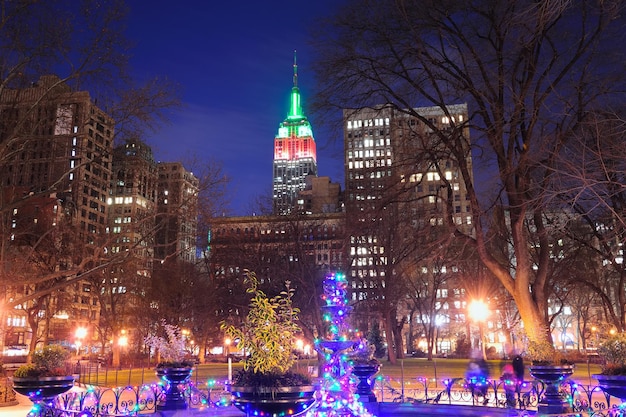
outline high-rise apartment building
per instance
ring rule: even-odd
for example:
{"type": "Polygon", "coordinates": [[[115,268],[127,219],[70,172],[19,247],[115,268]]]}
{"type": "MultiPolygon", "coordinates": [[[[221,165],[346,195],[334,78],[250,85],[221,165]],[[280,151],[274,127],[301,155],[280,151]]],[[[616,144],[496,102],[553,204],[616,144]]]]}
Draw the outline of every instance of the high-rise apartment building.
{"type": "Polygon", "coordinates": [[[316,145],[310,123],[304,114],[301,105],[301,99],[298,84],[297,64],[294,54],[294,72],[289,111],[287,118],[281,123],[274,141],[273,180],[273,213],[278,215],[291,213],[296,205],[298,196],[298,192],[306,188],[306,176],[311,175],[317,176],[316,145]]]}
{"type": "Polygon", "coordinates": [[[155,257],[160,260],[164,260],[169,257],[176,256],[180,259],[189,262],[196,261],[196,251],[199,180],[191,171],[186,170],[182,164],[174,162],[175,163],[158,163],[157,228],[155,247],[155,257]]]}
{"type": "MultiPolygon", "coordinates": [[[[107,208],[106,199],[108,195],[111,172],[111,155],[114,129],[113,120],[93,103],[87,91],[73,91],[56,76],[43,76],[37,83],[26,89],[3,90],[0,100],[0,118],[2,125],[0,136],[3,151],[0,155],[0,175],[2,188],[15,190],[12,194],[15,199],[22,197],[17,190],[21,190],[22,194],[34,194],[42,192],[55,196],[72,213],[71,220],[80,226],[80,234],[88,241],[93,240],[88,236],[104,232],[106,226],[107,208]]],[[[2,206],[12,203],[7,201],[2,206]]]]}
{"type": "MultiPolygon", "coordinates": [[[[11,246],[15,251],[19,245],[38,245],[38,250],[46,252],[55,263],[49,266],[57,271],[70,270],[80,259],[80,253],[101,242],[106,231],[108,210],[106,202],[110,186],[114,122],[106,113],[99,109],[86,91],[74,91],[55,75],[44,76],[27,88],[3,89],[0,98],[0,203],[2,217],[2,237],[9,244],[0,256],[10,256],[11,246]],[[65,250],[58,251],[59,247],[52,244],[45,247],[37,239],[59,234],[53,241],[64,244],[65,250]]],[[[43,313],[63,318],[47,330],[49,339],[65,339],[70,329],[98,319],[97,297],[88,283],[77,283],[64,290],[63,299],[53,296],[48,305],[57,306],[43,313]]],[[[7,335],[7,340],[18,340],[24,343],[32,336],[23,336],[29,329],[13,327],[7,335]]],[[[16,310],[2,312],[8,315],[6,323],[19,323],[21,313],[16,310]]],[[[39,288],[32,287],[15,289],[16,293],[7,296],[20,298],[20,291],[34,292],[39,288]]]]}
{"type": "MultiPolygon", "coordinates": [[[[151,148],[141,140],[128,140],[115,148],[113,152],[113,173],[111,191],[111,195],[108,200],[109,206],[109,233],[111,237],[111,250],[112,254],[131,252],[135,262],[138,277],[149,278],[151,274],[152,262],[154,255],[154,232],[156,205],[157,183],[157,165],[154,160],[151,148]]],[[[120,285],[124,278],[128,278],[128,272],[125,277],[119,277],[120,285]]],[[[110,271],[114,276],[116,271],[110,271]]]]}
{"type": "Polygon", "coordinates": [[[472,219],[466,190],[455,160],[443,151],[433,158],[438,148],[430,123],[442,131],[452,124],[450,118],[454,118],[457,126],[467,119],[467,105],[461,104],[447,106],[447,113],[436,107],[416,108],[412,110],[429,122],[427,123],[409,112],[382,105],[371,108],[344,110],[345,179],[346,183],[345,202],[350,240],[349,255],[353,261],[348,278],[351,283],[353,300],[364,300],[372,286],[388,287],[389,274],[394,273],[393,262],[407,255],[406,234],[413,234],[427,226],[444,225],[444,216],[451,215],[456,226],[470,231],[472,219]],[[452,195],[443,192],[445,183],[450,185],[452,195]]]}

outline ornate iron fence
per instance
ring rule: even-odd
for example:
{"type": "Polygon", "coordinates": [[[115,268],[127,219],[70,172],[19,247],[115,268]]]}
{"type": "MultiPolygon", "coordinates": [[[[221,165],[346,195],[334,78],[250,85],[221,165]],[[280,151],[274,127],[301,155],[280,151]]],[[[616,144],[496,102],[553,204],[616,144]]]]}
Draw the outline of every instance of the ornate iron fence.
{"type": "MultiPolygon", "coordinates": [[[[449,404],[481,406],[535,411],[545,388],[541,382],[535,380],[522,382],[511,387],[506,381],[496,380],[486,380],[483,385],[478,386],[475,381],[471,381],[465,378],[456,378],[440,380],[425,378],[418,378],[410,383],[402,384],[389,378],[378,378],[373,386],[379,402],[399,402],[419,404],[449,404]]],[[[582,385],[568,379],[561,384],[560,389],[567,397],[571,403],[574,413],[605,413],[621,411],[626,405],[619,400],[604,393],[598,386],[582,385]]]]}
{"type": "MultiPolygon", "coordinates": [[[[393,407],[394,403],[404,403],[403,411],[411,413],[412,409],[405,407],[408,402],[418,407],[434,404],[442,406],[457,405],[490,407],[506,409],[508,416],[523,416],[534,415],[539,399],[543,393],[544,387],[540,381],[526,381],[514,387],[514,402],[509,401],[510,388],[505,385],[505,381],[495,380],[487,380],[484,385],[478,386],[473,382],[464,378],[457,378],[442,380],[419,378],[403,386],[388,378],[378,378],[374,386],[374,391],[381,406],[381,410],[393,407]]],[[[131,416],[154,413],[164,391],[163,386],[156,383],[134,387],[103,388],[91,386],[59,396],[51,403],[32,410],[31,417],[131,416]]],[[[596,417],[610,417],[626,415],[624,407],[618,399],[608,396],[596,386],[581,385],[569,380],[563,383],[560,388],[563,393],[567,395],[572,405],[573,415],[586,415],[596,417]]],[[[217,409],[230,406],[230,394],[224,383],[210,382],[206,384],[187,384],[184,394],[191,409],[217,409]]]]}

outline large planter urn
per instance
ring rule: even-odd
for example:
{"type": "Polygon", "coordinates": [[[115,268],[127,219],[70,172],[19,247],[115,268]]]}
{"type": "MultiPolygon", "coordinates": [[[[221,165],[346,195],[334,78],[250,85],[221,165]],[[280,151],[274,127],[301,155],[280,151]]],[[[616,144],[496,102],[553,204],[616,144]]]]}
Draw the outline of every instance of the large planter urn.
{"type": "Polygon", "coordinates": [[[538,414],[561,414],[568,413],[572,411],[570,404],[567,398],[559,392],[559,385],[573,373],[573,365],[534,365],[529,367],[530,374],[535,378],[543,383],[545,387],[545,391],[539,401],[538,406],[538,414]]]}
{"type": "Polygon", "coordinates": [[[26,396],[34,403],[39,403],[43,402],[48,403],[57,396],[69,391],[74,386],[74,376],[70,375],[69,376],[31,377],[13,377],[13,389],[18,393],[26,396]]]}
{"type": "Polygon", "coordinates": [[[285,387],[259,387],[237,386],[234,385],[229,388],[232,395],[232,403],[247,416],[284,416],[289,415],[293,416],[301,414],[309,410],[315,401],[315,387],[312,385],[285,387]]]}
{"type": "Polygon", "coordinates": [[[179,385],[187,383],[191,377],[192,371],[192,367],[164,367],[162,368],[157,368],[156,373],[158,377],[167,383],[163,400],[157,404],[157,410],[185,410],[188,406],[184,396],[184,391],[181,391],[179,385]]]}
{"type": "Polygon", "coordinates": [[[372,392],[372,384],[371,378],[380,370],[380,363],[354,363],[351,373],[358,378],[359,382],[356,387],[356,392],[359,396],[359,399],[363,402],[377,402],[376,395],[372,392]]]}
{"type": "Polygon", "coordinates": [[[607,394],[619,398],[623,401],[626,401],[626,375],[614,375],[594,374],[592,377],[598,381],[598,386],[607,394]]]}

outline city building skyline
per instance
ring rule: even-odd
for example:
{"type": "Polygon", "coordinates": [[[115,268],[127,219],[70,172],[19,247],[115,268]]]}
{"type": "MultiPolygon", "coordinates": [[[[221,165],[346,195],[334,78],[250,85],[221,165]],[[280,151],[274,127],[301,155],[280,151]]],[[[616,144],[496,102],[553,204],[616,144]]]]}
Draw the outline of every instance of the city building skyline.
{"type": "Polygon", "coordinates": [[[23,299],[13,309],[4,310],[0,326],[5,326],[0,333],[0,352],[4,344],[19,345],[43,340],[72,343],[74,328],[88,329],[88,339],[82,341],[94,345],[100,331],[102,335],[112,323],[101,322],[103,311],[109,316],[113,310],[122,323],[140,305],[150,285],[155,252],[159,260],[175,256],[188,262],[195,261],[198,187],[198,179],[180,163],[155,163],[150,146],[135,138],[113,148],[114,119],[96,106],[88,91],[74,91],[56,75],[44,75],[29,87],[18,89],[5,89],[0,96],[1,143],[3,152],[0,161],[0,227],[4,242],[2,247],[3,275],[12,274],[13,285],[6,295],[12,301],[23,299]],[[42,317],[35,334],[26,315],[42,317]],[[100,301],[124,298],[116,308],[100,301]]]}

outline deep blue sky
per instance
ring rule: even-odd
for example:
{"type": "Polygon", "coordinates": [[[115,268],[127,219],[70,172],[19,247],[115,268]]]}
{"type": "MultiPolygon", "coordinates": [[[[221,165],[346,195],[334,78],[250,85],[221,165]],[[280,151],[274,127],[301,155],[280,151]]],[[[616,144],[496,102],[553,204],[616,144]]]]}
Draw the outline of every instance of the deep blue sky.
{"type": "Polygon", "coordinates": [[[157,161],[186,161],[192,156],[202,160],[216,159],[222,162],[226,173],[231,179],[230,190],[232,214],[239,215],[250,214],[256,197],[260,195],[271,196],[273,141],[279,124],[287,115],[292,79],[293,51],[297,49],[299,84],[304,103],[304,110],[312,124],[318,150],[318,171],[320,176],[329,176],[333,182],[343,183],[343,167],[338,144],[330,140],[331,134],[316,126],[316,120],[308,109],[307,102],[315,92],[315,82],[311,67],[312,53],[309,44],[309,30],[318,18],[329,13],[337,0],[320,0],[305,2],[276,0],[256,1],[213,1],[199,0],[174,2],[162,0],[130,1],[128,36],[135,46],[131,63],[138,76],[165,76],[181,85],[184,106],[172,114],[171,123],[145,139],[152,147],[157,161]]]}

